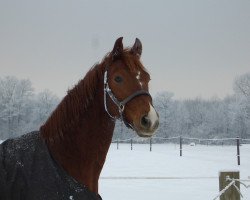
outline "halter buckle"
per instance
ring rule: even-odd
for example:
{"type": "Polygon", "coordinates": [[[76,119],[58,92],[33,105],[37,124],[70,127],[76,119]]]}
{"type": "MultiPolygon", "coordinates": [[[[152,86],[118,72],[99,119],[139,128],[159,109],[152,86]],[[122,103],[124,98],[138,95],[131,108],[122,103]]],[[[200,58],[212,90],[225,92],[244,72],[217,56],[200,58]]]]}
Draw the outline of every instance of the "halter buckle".
{"type": "Polygon", "coordinates": [[[120,113],[124,113],[123,112],[125,108],[125,105],[124,104],[120,104],[119,109],[120,113]]]}

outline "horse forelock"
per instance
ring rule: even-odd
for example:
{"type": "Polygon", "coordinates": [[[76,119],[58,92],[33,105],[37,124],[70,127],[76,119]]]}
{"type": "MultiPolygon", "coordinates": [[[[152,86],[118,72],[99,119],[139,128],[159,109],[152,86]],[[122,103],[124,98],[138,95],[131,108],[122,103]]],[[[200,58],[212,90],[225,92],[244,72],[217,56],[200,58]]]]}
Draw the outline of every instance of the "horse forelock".
{"type": "MultiPolygon", "coordinates": [[[[150,77],[148,72],[147,70],[142,63],[139,57],[135,55],[131,52],[131,48],[128,47],[124,49],[122,53],[119,57],[120,60],[125,64],[129,71],[133,73],[137,73],[138,71],[143,72],[149,77],[150,77]]],[[[112,58],[112,52],[109,52],[104,58],[102,62],[103,64],[104,62],[107,69],[110,65],[111,65],[114,60],[112,58]]]]}

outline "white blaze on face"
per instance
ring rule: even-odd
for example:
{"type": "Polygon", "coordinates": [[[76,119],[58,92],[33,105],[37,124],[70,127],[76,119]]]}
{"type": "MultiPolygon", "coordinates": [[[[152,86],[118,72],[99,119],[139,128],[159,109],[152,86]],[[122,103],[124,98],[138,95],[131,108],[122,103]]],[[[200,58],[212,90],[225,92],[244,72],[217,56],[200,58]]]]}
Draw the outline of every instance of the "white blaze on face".
{"type": "Polygon", "coordinates": [[[151,104],[150,102],[149,105],[150,109],[146,117],[149,121],[150,119],[150,127],[147,127],[147,130],[143,131],[138,134],[139,136],[148,137],[152,137],[154,135],[155,131],[157,128],[159,124],[159,118],[157,113],[154,108],[151,104]]]}
{"type": "Polygon", "coordinates": [[[149,104],[150,108],[148,115],[148,117],[151,121],[151,128],[156,126],[154,125],[157,123],[159,123],[159,118],[157,113],[153,106],[150,104],[152,103],[149,104]]]}
{"type": "Polygon", "coordinates": [[[136,75],[137,80],[140,80],[140,73],[142,72],[138,71],[137,76],[136,75]]]}
{"type": "Polygon", "coordinates": [[[142,89],[142,81],[141,83],[140,78],[141,72],[139,70],[136,76],[136,80],[137,79],[142,89]]]}

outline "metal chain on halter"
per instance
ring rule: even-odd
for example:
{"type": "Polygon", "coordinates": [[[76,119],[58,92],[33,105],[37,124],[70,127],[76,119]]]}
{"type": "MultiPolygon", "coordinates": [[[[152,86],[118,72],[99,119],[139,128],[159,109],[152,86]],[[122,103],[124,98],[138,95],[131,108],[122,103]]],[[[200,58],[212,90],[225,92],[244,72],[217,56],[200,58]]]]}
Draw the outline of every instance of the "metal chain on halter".
{"type": "Polygon", "coordinates": [[[104,74],[104,106],[105,110],[112,119],[115,120],[118,118],[113,116],[112,116],[108,110],[107,105],[107,93],[110,93],[107,91],[111,91],[108,84],[107,72],[107,68],[104,74]]]}
{"type": "Polygon", "coordinates": [[[105,110],[109,116],[110,117],[115,121],[117,119],[119,119],[124,122],[124,123],[128,128],[132,128],[132,125],[125,120],[123,116],[123,112],[125,108],[125,105],[118,101],[116,97],[113,95],[112,91],[109,86],[108,82],[107,73],[107,69],[104,74],[104,106],[105,110]],[[119,111],[120,117],[111,116],[113,115],[109,112],[107,104],[107,93],[111,99],[117,106],[119,111]]]}
{"type": "Polygon", "coordinates": [[[110,88],[108,83],[107,72],[108,71],[105,71],[104,76],[104,91],[109,94],[109,95],[112,100],[117,106],[119,108],[119,112],[120,114],[124,111],[125,105],[123,101],[121,102],[115,97],[110,88]]]}

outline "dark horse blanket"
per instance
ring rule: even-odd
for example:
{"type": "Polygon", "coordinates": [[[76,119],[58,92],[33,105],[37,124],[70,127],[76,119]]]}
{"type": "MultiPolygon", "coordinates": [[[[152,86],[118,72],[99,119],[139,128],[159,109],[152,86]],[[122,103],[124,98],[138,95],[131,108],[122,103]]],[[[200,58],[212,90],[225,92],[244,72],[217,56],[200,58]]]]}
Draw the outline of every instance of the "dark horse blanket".
{"type": "Polygon", "coordinates": [[[0,200],[96,200],[101,198],[76,181],[65,172],[52,158],[45,143],[40,137],[38,132],[33,132],[16,139],[11,139],[7,140],[0,145],[0,200]]]}

